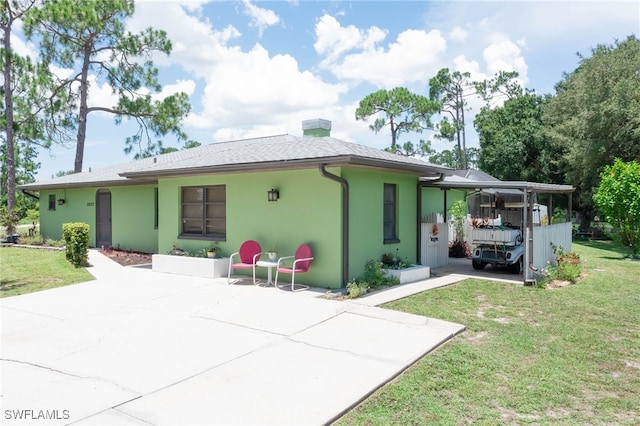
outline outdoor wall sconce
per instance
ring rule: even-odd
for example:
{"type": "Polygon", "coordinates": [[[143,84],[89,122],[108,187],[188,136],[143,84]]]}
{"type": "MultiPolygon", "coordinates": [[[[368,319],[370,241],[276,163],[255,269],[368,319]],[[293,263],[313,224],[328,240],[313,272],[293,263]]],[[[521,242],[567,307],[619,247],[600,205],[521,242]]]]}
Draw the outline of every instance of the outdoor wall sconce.
{"type": "Polygon", "coordinates": [[[272,189],[268,191],[268,200],[269,202],[273,201],[277,201],[279,198],[279,190],[277,189],[272,189]]]}
{"type": "Polygon", "coordinates": [[[58,205],[60,205],[60,206],[65,204],[66,200],[62,198],[61,198],[57,200],[58,205]]]}

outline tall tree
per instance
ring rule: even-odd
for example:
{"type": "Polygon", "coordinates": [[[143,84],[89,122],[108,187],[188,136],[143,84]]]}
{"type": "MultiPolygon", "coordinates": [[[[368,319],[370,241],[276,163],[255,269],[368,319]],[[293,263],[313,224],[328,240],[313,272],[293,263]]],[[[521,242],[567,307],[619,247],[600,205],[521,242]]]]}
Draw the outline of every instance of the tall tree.
{"type": "Polygon", "coordinates": [[[616,158],[626,161],[640,160],[640,41],[634,35],[610,45],[599,45],[592,50],[590,58],[581,56],[579,67],[565,76],[556,86],[556,95],[544,109],[545,128],[554,143],[566,152],[563,166],[566,178],[577,190],[576,208],[582,212],[582,217],[588,220],[594,215],[593,195],[600,181],[600,172],[616,158]]]}
{"type": "Polygon", "coordinates": [[[435,137],[451,141],[456,141],[457,147],[457,155],[458,163],[456,168],[463,169],[467,169],[466,152],[465,115],[465,110],[467,103],[466,98],[475,94],[475,89],[473,84],[470,80],[470,73],[456,71],[452,72],[447,68],[443,68],[433,77],[429,81],[429,98],[439,104],[439,110],[444,116],[437,126],[439,132],[435,137]]]}
{"type": "Polygon", "coordinates": [[[502,180],[514,180],[535,181],[549,183],[563,183],[559,161],[564,152],[558,150],[558,146],[551,143],[549,139],[545,134],[542,118],[544,105],[549,101],[550,96],[539,96],[532,93],[526,93],[508,100],[502,106],[494,107],[484,106],[475,117],[474,125],[478,133],[480,146],[479,165],[480,169],[502,180]]]}
{"type": "Polygon", "coordinates": [[[438,110],[436,103],[423,96],[415,94],[403,87],[397,87],[390,90],[380,90],[370,94],[361,100],[355,114],[356,119],[365,121],[370,117],[382,113],[385,117],[379,117],[369,126],[371,130],[377,133],[388,125],[391,132],[390,152],[400,152],[398,145],[398,136],[402,133],[414,131],[418,132],[431,127],[430,116],[438,110]]]}
{"type": "Polygon", "coordinates": [[[623,162],[619,159],[615,159],[613,165],[606,166],[600,176],[601,180],[594,197],[594,201],[605,216],[607,221],[618,230],[618,235],[623,245],[630,248],[632,257],[640,257],[640,161],[623,162]]]}
{"type": "Polygon", "coordinates": [[[92,112],[101,111],[115,115],[116,124],[120,124],[125,116],[132,118],[139,124],[139,130],[125,141],[129,152],[134,144],[139,147],[142,155],[162,149],[161,141],[152,139],[162,137],[172,133],[180,140],[187,139],[179,125],[190,109],[187,94],[182,92],[159,100],[153,95],[161,91],[157,68],[153,65],[152,56],[155,51],[169,55],[172,48],[165,32],[149,28],[137,34],[125,31],[124,20],[134,14],[134,0],[96,0],[89,2],[70,0],[45,0],[41,7],[25,21],[25,33],[31,37],[35,35],[39,37],[42,56],[49,62],[73,70],[73,75],[60,85],[74,102],[68,104],[74,112],[77,129],[76,151],[74,172],[82,172],[88,115],[92,112]],[[90,73],[108,83],[117,97],[117,104],[89,106],[90,73]],[[143,139],[148,143],[142,148],[143,139]]]}
{"type": "Polygon", "coordinates": [[[36,63],[29,58],[18,55],[12,48],[11,40],[14,26],[35,10],[37,0],[1,0],[0,5],[0,27],[1,31],[0,64],[3,73],[2,96],[0,103],[4,112],[0,118],[2,131],[1,136],[3,145],[0,154],[3,160],[2,173],[2,185],[0,185],[0,195],[6,198],[7,210],[12,212],[16,205],[16,183],[28,183],[39,164],[32,161],[36,154],[34,150],[36,144],[47,146],[56,138],[63,138],[66,127],[69,123],[64,114],[60,114],[61,108],[66,102],[64,94],[57,96],[53,90],[55,80],[45,63],[36,63]],[[52,117],[56,120],[47,120],[52,117]]]}
{"type": "Polygon", "coordinates": [[[12,212],[15,208],[16,202],[15,192],[16,186],[15,159],[15,146],[13,89],[12,85],[13,77],[14,61],[18,59],[14,54],[11,45],[11,35],[14,24],[23,16],[24,12],[33,6],[34,1],[29,2],[22,4],[16,1],[3,0],[0,6],[0,28],[2,31],[2,47],[0,59],[3,71],[3,84],[2,91],[3,97],[4,117],[2,117],[2,126],[4,133],[3,166],[3,170],[6,170],[6,187],[0,188],[0,193],[7,196],[7,209],[12,212]]]}

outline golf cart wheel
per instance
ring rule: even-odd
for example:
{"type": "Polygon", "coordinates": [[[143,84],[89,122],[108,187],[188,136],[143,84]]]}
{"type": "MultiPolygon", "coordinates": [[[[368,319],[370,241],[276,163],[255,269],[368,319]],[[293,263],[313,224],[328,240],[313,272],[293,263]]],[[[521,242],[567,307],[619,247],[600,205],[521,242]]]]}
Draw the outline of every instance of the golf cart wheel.
{"type": "Polygon", "coordinates": [[[519,274],[521,269],[521,261],[519,260],[513,264],[507,265],[507,268],[508,272],[515,274],[519,274]]]}
{"type": "Polygon", "coordinates": [[[474,270],[482,270],[485,268],[486,264],[485,262],[474,260],[472,260],[472,266],[474,270]]]}

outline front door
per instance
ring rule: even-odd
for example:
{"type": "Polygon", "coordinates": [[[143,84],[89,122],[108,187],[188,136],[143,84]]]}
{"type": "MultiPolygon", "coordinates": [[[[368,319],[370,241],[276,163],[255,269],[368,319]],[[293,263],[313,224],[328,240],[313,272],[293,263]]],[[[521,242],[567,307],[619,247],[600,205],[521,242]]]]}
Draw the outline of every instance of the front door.
{"type": "Polygon", "coordinates": [[[96,197],[96,224],[97,228],[96,237],[96,248],[104,248],[111,247],[112,243],[112,228],[111,205],[111,194],[109,190],[98,190],[96,197]]]}

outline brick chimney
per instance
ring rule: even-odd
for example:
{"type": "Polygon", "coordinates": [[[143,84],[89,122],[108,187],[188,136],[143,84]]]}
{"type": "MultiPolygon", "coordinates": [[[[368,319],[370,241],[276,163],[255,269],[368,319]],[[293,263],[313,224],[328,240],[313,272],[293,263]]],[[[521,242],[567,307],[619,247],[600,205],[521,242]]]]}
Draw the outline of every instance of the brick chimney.
{"type": "Polygon", "coordinates": [[[323,119],[318,118],[318,119],[304,120],[302,121],[303,137],[317,137],[330,136],[331,125],[331,121],[323,119]]]}

